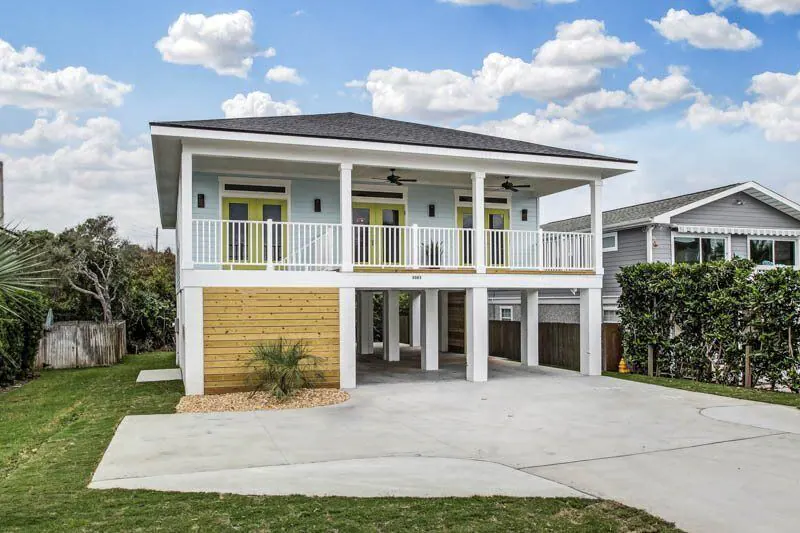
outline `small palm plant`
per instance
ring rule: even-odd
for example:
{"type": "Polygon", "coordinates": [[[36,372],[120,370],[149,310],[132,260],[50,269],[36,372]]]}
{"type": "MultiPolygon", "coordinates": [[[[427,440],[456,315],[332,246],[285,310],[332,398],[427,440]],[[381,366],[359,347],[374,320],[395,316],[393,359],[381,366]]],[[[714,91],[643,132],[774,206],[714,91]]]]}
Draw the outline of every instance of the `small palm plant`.
{"type": "Polygon", "coordinates": [[[51,272],[47,267],[43,252],[28,246],[16,235],[11,231],[0,226],[0,311],[15,315],[20,307],[24,307],[25,300],[31,298],[34,293],[48,282],[51,272]]]}
{"type": "Polygon", "coordinates": [[[270,393],[279,400],[286,399],[299,389],[313,386],[315,379],[320,379],[322,375],[314,370],[318,362],[318,358],[310,354],[306,345],[303,341],[291,342],[281,338],[274,341],[254,347],[253,352],[254,356],[252,362],[256,370],[254,378],[256,389],[252,392],[265,391],[270,393]]]}

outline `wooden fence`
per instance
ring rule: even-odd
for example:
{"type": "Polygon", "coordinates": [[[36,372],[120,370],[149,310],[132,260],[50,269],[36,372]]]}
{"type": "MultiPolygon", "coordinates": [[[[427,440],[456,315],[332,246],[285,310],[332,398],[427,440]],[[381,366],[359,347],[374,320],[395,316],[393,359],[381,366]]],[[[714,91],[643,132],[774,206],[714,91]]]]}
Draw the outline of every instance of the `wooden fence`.
{"type": "Polygon", "coordinates": [[[539,323],[539,364],[558,367],[576,371],[580,371],[580,326],[576,324],[552,323],[539,323]]]}
{"type": "Polygon", "coordinates": [[[46,331],[40,342],[35,364],[36,368],[51,368],[55,369],[78,368],[113,365],[121,361],[126,352],[126,329],[124,320],[111,324],[88,322],[58,322],[46,331]]]}
{"type": "Polygon", "coordinates": [[[516,361],[521,361],[521,323],[516,321],[489,321],[489,354],[493,356],[505,358],[516,361]]]}

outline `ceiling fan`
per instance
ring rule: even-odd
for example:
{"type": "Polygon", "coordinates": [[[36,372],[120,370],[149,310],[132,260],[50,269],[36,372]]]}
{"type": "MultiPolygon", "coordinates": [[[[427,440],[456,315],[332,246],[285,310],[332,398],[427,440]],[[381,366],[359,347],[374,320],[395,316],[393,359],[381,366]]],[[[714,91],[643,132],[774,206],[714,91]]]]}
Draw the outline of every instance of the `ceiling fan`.
{"type": "Polygon", "coordinates": [[[371,178],[374,180],[381,180],[381,181],[385,180],[392,184],[400,186],[404,183],[408,183],[417,182],[417,179],[411,179],[403,178],[395,174],[395,169],[390,169],[390,175],[383,178],[371,178]]]}
{"type": "Polygon", "coordinates": [[[519,192],[520,189],[527,188],[531,188],[531,184],[521,185],[516,185],[511,182],[509,176],[505,176],[505,181],[498,185],[491,187],[492,189],[499,190],[507,190],[513,192],[519,192]]]}

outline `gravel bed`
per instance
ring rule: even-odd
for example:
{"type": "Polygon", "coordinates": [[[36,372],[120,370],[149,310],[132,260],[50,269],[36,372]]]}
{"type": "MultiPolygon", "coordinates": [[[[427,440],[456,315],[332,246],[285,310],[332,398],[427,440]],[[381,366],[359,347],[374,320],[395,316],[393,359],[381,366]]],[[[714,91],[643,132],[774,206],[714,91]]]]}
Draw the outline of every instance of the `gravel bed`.
{"type": "Polygon", "coordinates": [[[181,398],[176,408],[177,413],[226,412],[309,408],[337,404],[348,400],[350,396],[347,392],[336,389],[301,389],[288,398],[282,401],[265,392],[258,392],[251,396],[251,392],[245,392],[198,396],[185,396],[181,398]]]}

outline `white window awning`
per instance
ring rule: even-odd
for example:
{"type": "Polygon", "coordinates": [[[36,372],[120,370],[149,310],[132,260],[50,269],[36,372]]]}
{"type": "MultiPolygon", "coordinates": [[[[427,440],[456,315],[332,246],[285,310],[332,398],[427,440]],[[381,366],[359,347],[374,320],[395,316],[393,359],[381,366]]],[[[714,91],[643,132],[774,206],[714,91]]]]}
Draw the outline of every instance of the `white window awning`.
{"type": "Polygon", "coordinates": [[[800,237],[800,229],[761,228],[714,226],[677,225],[677,228],[680,233],[703,234],[730,235],[774,236],[775,237],[800,237]]]}

